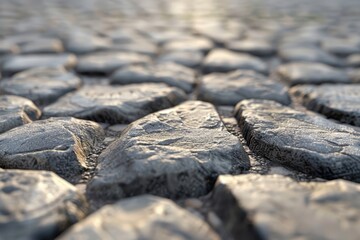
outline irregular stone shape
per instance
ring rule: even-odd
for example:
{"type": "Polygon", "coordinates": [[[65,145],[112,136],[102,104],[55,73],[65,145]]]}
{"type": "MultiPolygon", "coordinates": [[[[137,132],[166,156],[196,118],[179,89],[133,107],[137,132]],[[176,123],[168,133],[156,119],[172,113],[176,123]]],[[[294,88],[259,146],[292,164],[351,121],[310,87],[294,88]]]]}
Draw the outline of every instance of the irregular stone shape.
{"type": "Polygon", "coordinates": [[[45,105],[53,102],[60,97],[65,94],[71,91],[78,89],[81,85],[81,81],[78,77],[73,74],[68,72],[63,68],[36,68],[27,70],[14,75],[12,78],[7,81],[2,81],[0,84],[0,92],[2,93],[15,95],[24,97],[32,100],[35,104],[40,105],[45,105]]]}
{"type": "Polygon", "coordinates": [[[287,47],[280,49],[279,54],[280,57],[283,61],[288,62],[316,62],[338,67],[343,65],[339,59],[323,50],[317,47],[287,47]]]}
{"type": "Polygon", "coordinates": [[[347,59],[347,64],[352,67],[360,67],[360,54],[354,54],[350,55],[347,59]]]}
{"type": "Polygon", "coordinates": [[[5,132],[13,128],[24,124],[29,123],[39,118],[42,112],[34,105],[34,103],[27,99],[21,97],[5,95],[1,95],[0,98],[0,133],[5,132]]]}
{"type": "Polygon", "coordinates": [[[148,56],[140,54],[135,53],[115,52],[97,52],[92,54],[88,54],[80,58],[76,70],[78,73],[85,74],[106,75],[110,74],[119,68],[130,65],[135,64],[143,64],[148,63],[152,60],[148,56]]]}
{"type": "Polygon", "coordinates": [[[65,41],[64,44],[67,51],[76,54],[82,54],[93,53],[91,52],[106,50],[111,48],[111,43],[110,39],[102,37],[92,35],[92,34],[80,32],[74,32],[76,33],[72,33],[65,41]]]}
{"type": "Polygon", "coordinates": [[[214,49],[207,55],[203,63],[203,72],[207,73],[216,72],[227,72],[236,70],[240,69],[245,70],[254,70],[258,72],[265,73],[267,72],[267,67],[265,63],[260,59],[256,57],[243,53],[236,53],[228,50],[222,49],[214,49]]]}
{"type": "Polygon", "coordinates": [[[343,85],[339,84],[335,85],[329,84],[326,84],[318,86],[309,85],[297,86],[291,89],[291,93],[299,98],[304,106],[313,111],[315,111],[325,115],[326,116],[340,121],[346,123],[351,124],[356,126],[360,126],[360,84],[343,85]]]}
{"type": "Polygon", "coordinates": [[[360,232],[359,228],[360,220],[360,185],[342,180],[323,182],[296,182],[290,178],[278,175],[268,175],[246,174],[248,175],[234,176],[225,175],[219,177],[210,199],[211,207],[223,222],[224,227],[233,235],[234,239],[268,239],[272,240],[303,239],[322,239],[326,240],[347,239],[358,239],[360,232]]]}
{"type": "Polygon", "coordinates": [[[21,46],[21,53],[24,54],[40,54],[44,53],[47,54],[56,53],[60,53],[64,51],[64,48],[62,42],[58,39],[42,38],[44,39],[39,39],[25,44],[21,46]]]}
{"type": "Polygon", "coordinates": [[[208,39],[203,37],[191,37],[183,39],[185,38],[169,41],[168,42],[164,44],[163,49],[165,52],[184,51],[199,51],[205,53],[209,51],[214,47],[214,43],[208,39]]]}
{"type": "Polygon", "coordinates": [[[340,39],[334,38],[336,39],[325,39],[322,43],[322,48],[331,53],[339,56],[344,57],[348,56],[351,54],[360,53],[360,45],[358,40],[348,39],[340,39]]]}
{"type": "Polygon", "coordinates": [[[350,78],[352,83],[360,83],[360,68],[356,68],[351,70],[348,72],[349,79],[350,78]]]}
{"type": "Polygon", "coordinates": [[[195,81],[195,72],[191,69],[185,67],[174,63],[162,63],[154,65],[136,66],[131,66],[120,69],[115,72],[111,77],[111,84],[120,84],[143,83],[147,83],[151,82],[158,83],[165,83],[171,86],[177,87],[182,89],[186,92],[191,92],[195,81]]]}
{"type": "Polygon", "coordinates": [[[294,63],[283,64],[279,66],[276,70],[276,74],[279,76],[280,80],[284,81],[290,85],[305,84],[312,84],[335,83],[350,83],[351,81],[345,72],[329,66],[319,63],[294,62],[294,63]]]}
{"type": "Polygon", "coordinates": [[[227,74],[219,73],[215,73],[204,76],[198,91],[198,99],[211,102],[217,105],[236,105],[239,101],[252,98],[255,99],[265,99],[277,101],[286,105],[290,104],[290,99],[287,93],[287,88],[280,83],[275,82],[268,79],[263,75],[250,70],[238,70],[227,74]]]}
{"type": "Polygon", "coordinates": [[[218,240],[221,238],[199,217],[178,206],[170,200],[147,195],[149,196],[144,196],[136,197],[120,201],[115,204],[105,206],[84,220],[72,227],[58,238],[58,240],[85,239],[101,240],[105,237],[108,239],[117,239],[120,235],[122,239],[132,240],[143,239],[167,239],[190,240],[199,240],[204,239],[218,240]]]}
{"type": "Polygon", "coordinates": [[[40,171],[6,170],[0,172],[0,230],[2,239],[52,239],[74,223],[84,218],[89,210],[84,196],[79,193],[74,186],[62,179],[52,172],[40,171]]]}
{"type": "Polygon", "coordinates": [[[97,124],[93,122],[71,118],[55,118],[46,120],[32,122],[10,130],[0,135],[0,167],[7,169],[24,169],[49,170],[55,172],[60,176],[71,182],[77,182],[81,174],[87,167],[87,157],[93,149],[103,140],[104,136],[103,129],[97,124]]]}
{"type": "Polygon", "coordinates": [[[108,86],[100,85],[86,86],[74,93],[70,93],[64,96],[54,103],[48,106],[43,109],[43,115],[46,119],[48,117],[69,116],[92,120],[100,122],[106,122],[114,124],[119,123],[129,123],[138,119],[146,115],[156,111],[174,106],[185,100],[187,98],[184,92],[179,89],[167,86],[164,84],[151,83],[149,84],[135,84],[120,86],[108,86]]]}
{"type": "Polygon", "coordinates": [[[159,57],[158,62],[173,62],[187,67],[194,68],[200,66],[203,59],[203,55],[201,52],[197,51],[177,51],[175,52],[170,52],[163,55],[159,57]]]}
{"type": "Polygon", "coordinates": [[[181,198],[200,196],[205,194],[210,190],[215,179],[218,175],[227,173],[232,174],[237,174],[249,168],[249,159],[238,139],[227,131],[215,109],[211,104],[198,101],[189,101],[176,107],[151,114],[129,125],[127,129],[123,131],[121,137],[109,146],[99,157],[99,163],[97,167],[95,176],[88,185],[87,192],[89,197],[98,205],[115,201],[121,198],[147,193],[176,199],[181,198]]]}
{"type": "Polygon", "coordinates": [[[270,56],[274,55],[276,52],[276,50],[272,43],[263,40],[257,39],[246,39],[244,40],[238,40],[230,42],[227,44],[227,48],[228,48],[233,51],[246,53],[254,55],[263,57],[270,56]]]}
{"type": "Polygon", "coordinates": [[[77,61],[76,55],[68,54],[35,54],[31,55],[13,56],[6,59],[2,67],[2,72],[4,76],[9,76],[21,71],[27,70],[31,68],[42,67],[63,67],[67,69],[71,69],[76,65],[77,61]]]}
{"type": "Polygon", "coordinates": [[[244,100],[237,105],[235,112],[244,136],[249,146],[254,152],[271,160],[299,171],[318,177],[330,179],[342,178],[355,181],[360,182],[360,131],[352,127],[336,123],[318,116],[308,115],[302,112],[295,110],[272,101],[262,100],[244,100]]]}

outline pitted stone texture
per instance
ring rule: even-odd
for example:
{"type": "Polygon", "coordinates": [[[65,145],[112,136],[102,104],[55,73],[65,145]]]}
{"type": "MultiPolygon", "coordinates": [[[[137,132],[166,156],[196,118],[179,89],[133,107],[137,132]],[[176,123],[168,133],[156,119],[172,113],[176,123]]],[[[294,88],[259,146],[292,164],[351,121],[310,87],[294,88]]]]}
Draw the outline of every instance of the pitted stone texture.
{"type": "Polygon", "coordinates": [[[280,57],[283,61],[288,62],[314,62],[326,64],[332,66],[338,67],[343,65],[341,61],[336,57],[317,47],[301,47],[297,46],[299,47],[287,47],[280,49],[279,54],[280,57]]]}
{"type": "Polygon", "coordinates": [[[62,43],[59,39],[47,38],[40,38],[33,41],[27,43],[21,46],[21,54],[46,54],[59,53],[64,52],[64,48],[62,43]]]}
{"type": "Polygon", "coordinates": [[[69,116],[79,118],[92,120],[100,122],[106,122],[114,124],[119,123],[129,123],[153,112],[174,106],[185,100],[187,98],[185,94],[182,90],[158,83],[151,83],[147,84],[135,84],[120,86],[97,85],[85,86],[76,92],[67,94],[54,103],[48,106],[43,109],[43,115],[45,118],[50,117],[69,116]]]}
{"type": "Polygon", "coordinates": [[[152,196],[141,196],[120,201],[115,204],[105,206],[81,222],[75,225],[57,239],[60,240],[67,240],[90,239],[96,240],[109,239],[118,239],[119,235],[123,239],[131,240],[146,239],[150,240],[155,239],[202,240],[218,240],[221,238],[199,217],[178,206],[170,200],[152,196]]]}
{"type": "Polygon", "coordinates": [[[210,202],[214,210],[223,222],[226,229],[233,234],[234,239],[268,239],[272,240],[303,239],[313,240],[318,239],[330,240],[345,239],[357,239],[360,233],[359,227],[360,221],[360,185],[342,180],[331,181],[327,182],[299,183],[290,178],[278,175],[261,175],[249,174],[240,176],[220,176],[213,191],[210,202]]]}
{"type": "Polygon", "coordinates": [[[24,97],[32,100],[35,104],[40,105],[45,105],[53,102],[60,97],[65,94],[69,92],[73,91],[77,89],[81,86],[81,81],[78,77],[73,74],[68,72],[63,68],[34,68],[16,74],[10,79],[6,81],[2,81],[0,84],[0,89],[1,93],[10,94],[24,97]]]}
{"type": "Polygon", "coordinates": [[[287,93],[287,89],[283,84],[275,82],[267,78],[263,75],[250,70],[238,70],[227,74],[219,73],[215,73],[204,76],[198,91],[198,99],[211,102],[217,105],[235,105],[240,101],[246,99],[267,99],[276,101],[286,105],[290,104],[290,99],[287,93]]]}
{"type": "Polygon", "coordinates": [[[34,104],[34,103],[27,99],[21,97],[6,95],[2,95],[0,98],[0,133],[5,132],[15,127],[32,122],[32,121],[37,119],[41,116],[41,112],[34,104]]]}
{"type": "Polygon", "coordinates": [[[194,68],[200,66],[202,62],[203,58],[203,54],[199,51],[176,51],[174,52],[165,53],[159,57],[158,62],[173,62],[187,67],[194,68]]]}
{"type": "Polygon", "coordinates": [[[126,67],[116,71],[111,77],[111,84],[120,84],[143,83],[165,83],[170,86],[178,87],[186,92],[191,92],[194,84],[195,84],[195,71],[191,69],[185,67],[174,63],[162,63],[154,65],[136,66],[132,66],[126,67]]]}
{"type": "Polygon", "coordinates": [[[175,199],[180,198],[200,196],[206,194],[211,188],[216,177],[221,174],[237,174],[249,168],[249,159],[238,139],[227,131],[215,109],[211,104],[198,101],[189,101],[178,106],[149,115],[133,123],[122,133],[121,137],[112,144],[100,155],[95,177],[90,182],[87,189],[88,196],[98,205],[115,201],[121,198],[148,193],[175,199]]]}
{"type": "Polygon", "coordinates": [[[227,44],[227,48],[228,48],[233,51],[246,53],[262,57],[266,57],[274,55],[276,52],[274,45],[270,42],[258,39],[244,39],[246,40],[241,40],[233,41],[227,44]]]}
{"type": "Polygon", "coordinates": [[[77,182],[80,178],[82,173],[87,167],[87,157],[94,148],[103,140],[104,136],[103,129],[97,124],[93,122],[68,118],[62,118],[58,119],[54,118],[48,120],[36,121],[10,130],[0,135],[0,167],[7,169],[22,169],[45,170],[53,171],[70,182],[77,182]]]}
{"type": "Polygon", "coordinates": [[[292,87],[291,92],[301,100],[303,105],[309,109],[320,113],[326,116],[340,121],[341,122],[351,124],[356,126],[360,126],[360,84],[354,84],[348,85],[338,84],[336,85],[328,84],[317,86],[307,85],[292,87]]]}
{"type": "Polygon", "coordinates": [[[4,170],[0,172],[0,239],[52,239],[73,224],[85,217],[88,211],[88,206],[84,196],[77,192],[75,187],[53,173],[45,171],[4,170]]]}
{"type": "Polygon", "coordinates": [[[2,67],[2,72],[4,76],[9,76],[21,71],[24,71],[32,68],[41,67],[63,67],[67,69],[73,68],[77,64],[77,59],[75,55],[69,54],[32,54],[30,55],[25,55],[13,56],[6,59],[2,67]]]}
{"type": "Polygon", "coordinates": [[[251,55],[243,53],[238,53],[223,49],[214,49],[207,55],[203,63],[203,73],[222,72],[227,72],[241,69],[242,70],[252,70],[263,73],[267,73],[267,67],[265,63],[260,59],[251,55]]]}
{"type": "Polygon", "coordinates": [[[176,40],[168,41],[168,42],[164,44],[163,49],[165,52],[184,51],[199,51],[205,53],[209,51],[214,47],[214,43],[210,40],[206,38],[202,37],[189,37],[187,38],[183,38],[176,40]]]}
{"type": "Polygon", "coordinates": [[[242,130],[244,137],[248,143],[249,147],[256,153],[281,164],[302,172],[327,179],[331,179],[342,178],[355,181],[360,183],[360,131],[349,126],[338,124],[318,116],[308,115],[272,101],[262,100],[244,100],[237,105],[236,110],[236,117],[242,130]]]}
{"type": "Polygon", "coordinates": [[[150,62],[152,60],[148,56],[140,54],[135,53],[115,52],[98,52],[96,53],[88,54],[80,58],[76,70],[79,73],[83,74],[106,75],[110,74],[116,70],[122,67],[135,64],[145,64],[150,62]]]}
{"type": "Polygon", "coordinates": [[[295,63],[290,63],[281,65],[277,68],[276,73],[282,81],[286,82],[290,85],[305,84],[312,84],[335,83],[350,83],[351,81],[345,72],[329,66],[319,63],[294,62],[295,63]]]}

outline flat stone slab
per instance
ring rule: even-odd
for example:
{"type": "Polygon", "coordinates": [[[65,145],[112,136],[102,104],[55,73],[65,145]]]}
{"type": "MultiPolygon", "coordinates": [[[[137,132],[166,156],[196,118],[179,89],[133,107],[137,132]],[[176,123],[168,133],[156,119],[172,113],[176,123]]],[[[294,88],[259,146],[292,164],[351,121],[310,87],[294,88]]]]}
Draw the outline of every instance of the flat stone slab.
{"type": "Polygon", "coordinates": [[[61,40],[53,38],[40,38],[22,45],[20,50],[21,54],[53,54],[60,53],[64,52],[64,48],[62,43],[61,40]]]}
{"type": "Polygon", "coordinates": [[[291,91],[292,94],[299,98],[303,105],[307,107],[310,110],[318,112],[330,118],[336,119],[341,122],[351,124],[356,126],[360,126],[360,84],[339,84],[335,85],[331,84],[324,84],[319,86],[309,85],[297,86],[292,88],[291,91]]]}
{"type": "Polygon", "coordinates": [[[102,141],[104,137],[104,132],[100,125],[90,121],[80,120],[72,118],[54,118],[52,119],[37,121],[23,125],[8,131],[0,135],[0,167],[7,169],[20,169],[47,170],[55,172],[60,176],[71,182],[77,182],[80,178],[84,170],[88,167],[87,158],[93,148],[99,145],[102,141]]]}
{"type": "Polygon", "coordinates": [[[227,48],[233,51],[251,54],[257,56],[262,57],[266,57],[274,55],[276,53],[276,49],[274,45],[271,42],[258,39],[247,39],[243,40],[238,40],[232,41],[227,44],[227,48]]]}
{"type": "Polygon", "coordinates": [[[182,90],[158,83],[149,83],[147,84],[135,84],[120,86],[97,85],[91,86],[85,86],[76,92],[67,94],[54,103],[44,108],[43,113],[44,118],[50,117],[69,116],[101,122],[106,122],[114,124],[119,123],[129,123],[153,112],[174,106],[188,98],[182,90]]]}
{"type": "Polygon", "coordinates": [[[239,101],[252,98],[255,99],[267,99],[276,101],[286,105],[290,104],[291,101],[287,93],[287,89],[283,84],[272,81],[263,75],[250,70],[238,70],[227,74],[221,73],[214,73],[204,76],[198,90],[198,99],[210,102],[217,105],[236,105],[239,101]]]}
{"type": "Polygon", "coordinates": [[[360,182],[360,131],[348,126],[336,123],[318,116],[310,115],[301,112],[272,101],[262,100],[245,100],[236,105],[236,117],[245,138],[251,150],[258,154],[283,165],[314,176],[329,179],[341,178],[350,180],[360,182]]]}
{"type": "Polygon", "coordinates": [[[204,57],[203,55],[204,54],[199,51],[175,51],[173,52],[165,53],[158,58],[158,62],[162,63],[163,62],[173,62],[187,67],[194,68],[200,66],[204,57]]]}
{"type": "Polygon", "coordinates": [[[45,171],[4,170],[0,172],[0,200],[1,204],[0,209],[0,230],[2,239],[52,239],[71,225],[85,217],[88,211],[88,206],[84,196],[79,193],[74,186],[70,184],[53,173],[45,171]]]}
{"type": "Polygon", "coordinates": [[[136,53],[116,52],[98,52],[94,53],[85,55],[79,59],[79,62],[76,68],[76,72],[83,74],[104,75],[108,75],[120,68],[125,66],[137,64],[145,64],[150,62],[152,60],[148,56],[141,54],[136,53]]]}
{"type": "Polygon", "coordinates": [[[280,79],[290,85],[305,84],[312,84],[335,83],[350,83],[351,81],[350,79],[344,71],[319,63],[294,62],[295,63],[290,63],[281,65],[277,68],[276,73],[280,79]]]}
{"type": "Polygon", "coordinates": [[[280,49],[279,51],[279,55],[282,60],[286,62],[310,62],[321,63],[336,67],[339,67],[343,65],[341,61],[338,58],[331,54],[325,51],[318,47],[302,47],[296,46],[298,47],[285,47],[280,49]]]}
{"type": "Polygon", "coordinates": [[[213,42],[207,38],[203,37],[186,37],[188,38],[184,38],[176,39],[166,42],[163,47],[164,52],[185,51],[199,51],[205,53],[211,50],[215,46],[213,42]]]}
{"type": "Polygon", "coordinates": [[[135,66],[130,66],[117,70],[111,77],[111,84],[120,84],[151,83],[164,83],[170,86],[178,87],[186,92],[191,92],[195,83],[195,79],[196,75],[195,71],[186,67],[173,63],[160,63],[155,65],[135,66]]]}
{"type": "Polygon", "coordinates": [[[60,240],[90,239],[99,240],[106,238],[111,239],[116,239],[120,236],[124,239],[132,240],[145,238],[150,240],[154,239],[203,240],[219,240],[220,238],[202,219],[186,210],[179,207],[170,200],[152,196],[141,196],[120,201],[115,204],[105,206],[81,222],[75,225],[58,238],[60,240]]]}
{"type": "Polygon", "coordinates": [[[249,167],[249,159],[238,139],[227,131],[213,105],[198,101],[188,101],[176,107],[157,112],[132,123],[127,129],[123,131],[121,137],[109,146],[99,157],[99,164],[96,169],[95,176],[88,185],[87,192],[89,197],[97,204],[113,202],[121,198],[147,193],[176,199],[180,198],[202,196],[210,190],[215,179],[218,175],[227,173],[232,174],[238,174],[249,167]]]}
{"type": "Polygon", "coordinates": [[[65,48],[68,52],[71,52],[75,54],[86,54],[104,50],[110,49],[111,45],[111,43],[110,39],[103,37],[96,36],[92,34],[88,33],[80,32],[74,32],[69,35],[64,42],[65,48]]]}
{"type": "Polygon", "coordinates": [[[38,119],[41,115],[41,111],[35,106],[33,102],[27,99],[20,97],[8,95],[0,95],[0,133],[5,132],[15,127],[32,122],[34,120],[38,119]]]}
{"type": "Polygon", "coordinates": [[[36,68],[27,70],[16,74],[10,79],[6,81],[2,81],[0,84],[0,89],[1,93],[2,93],[20,96],[27,98],[31,100],[38,105],[45,105],[53,102],[63,95],[69,92],[73,91],[77,89],[81,86],[81,81],[78,77],[71,73],[60,67],[61,68],[36,68]]]}
{"type": "Polygon", "coordinates": [[[359,68],[360,66],[360,53],[358,54],[353,54],[351,55],[346,59],[347,63],[349,66],[359,68]]]}
{"type": "Polygon", "coordinates": [[[347,239],[358,239],[360,232],[359,228],[360,220],[360,185],[342,180],[324,182],[296,182],[290,178],[278,175],[268,175],[246,174],[248,175],[234,176],[225,175],[219,177],[210,199],[211,207],[217,214],[223,222],[224,227],[233,235],[234,239],[268,239],[272,240],[303,239],[322,239],[326,240],[347,239]]]}
{"type": "Polygon", "coordinates": [[[207,55],[203,63],[202,69],[204,73],[221,72],[228,72],[241,69],[242,70],[253,70],[262,73],[267,73],[267,67],[265,63],[261,59],[248,54],[242,53],[238,53],[224,49],[214,49],[207,55]]]}
{"type": "Polygon", "coordinates": [[[5,76],[10,76],[18,72],[27,70],[31,68],[42,67],[63,67],[67,69],[73,68],[77,63],[77,59],[75,55],[71,54],[30,54],[28,55],[23,55],[13,56],[6,59],[2,67],[2,74],[5,76]]]}

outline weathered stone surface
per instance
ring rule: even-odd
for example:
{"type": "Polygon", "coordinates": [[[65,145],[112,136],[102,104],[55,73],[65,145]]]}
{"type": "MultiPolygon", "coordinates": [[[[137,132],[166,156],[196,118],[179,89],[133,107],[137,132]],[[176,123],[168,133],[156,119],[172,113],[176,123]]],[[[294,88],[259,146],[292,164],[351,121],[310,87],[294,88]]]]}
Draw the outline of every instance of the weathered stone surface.
{"type": "Polygon", "coordinates": [[[76,188],[53,173],[45,171],[4,170],[0,172],[0,239],[52,239],[74,223],[84,218],[88,211],[88,206],[84,196],[77,192],[76,188]]]}
{"type": "Polygon", "coordinates": [[[81,85],[81,81],[78,77],[73,74],[68,72],[64,68],[61,67],[57,68],[36,68],[27,70],[16,74],[10,79],[6,81],[2,81],[0,84],[0,92],[2,93],[15,95],[24,97],[32,100],[35,104],[39,105],[43,105],[51,103],[63,95],[71,91],[78,89],[81,85]]]}
{"type": "Polygon", "coordinates": [[[173,63],[160,63],[155,65],[135,66],[131,66],[120,69],[115,72],[111,77],[111,84],[120,84],[143,83],[166,83],[167,85],[177,87],[182,89],[186,92],[191,92],[194,84],[195,84],[195,71],[186,67],[173,63]]]}
{"type": "Polygon", "coordinates": [[[29,42],[21,46],[21,54],[45,54],[60,53],[64,51],[64,48],[62,43],[59,39],[45,38],[41,38],[34,41],[29,42]]]}
{"type": "Polygon", "coordinates": [[[17,56],[13,56],[6,59],[2,67],[2,72],[4,76],[9,76],[21,71],[27,70],[31,68],[42,67],[63,67],[67,69],[71,69],[76,65],[77,61],[76,55],[68,54],[31,54],[33,55],[17,56]]]}
{"type": "Polygon", "coordinates": [[[246,53],[258,56],[271,56],[275,54],[276,50],[272,43],[263,40],[257,39],[244,39],[246,40],[241,40],[233,41],[227,44],[227,48],[228,48],[233,51],[246,53]]]}
{"type": "Polygon", "coordinates": [[[0,167],[7,169],[25,169],[48,170],[53,171],[70,182],[75,182],[79,179],[81,174],[87,167],[87,157],[93,148],[97,146],[102,141],[104,137],[103,129],[97,124],[93,122],[68,118],[62,118],[58,119],[54,118],[46,120],[32,122],[8,131],[0,135],[0,167]]]}
{"type": "Polygon", "coordinates": [[[127,43],[115,44],[114,43],[111,49],[118,51],[120,51],[129,52],[143,54],[147,55],[152,56],[156,55],[158,50],[156,45],[148,41],[142,40],[135,40],[137,41],[132,41],[127,43]]]}
{"type": "Polygon", "coordinates": [[[18,46],[16,44],[4,41],[0,41],[0,56],[11,54],[18,53],[20,50],[18,46]]]}
{"type": "Polygon", "coordinates": [[[281,48],[279,52],[279,55],[282,60],[286,62],[316,62],[325,64],[337,67],[343,65],[339,59],[318,47],[301,47],[297,46],[299,47],[289,47],[281,48]]]}
{"type": "Polygon", "coordinates": [[[97,85],[91,86],[85,86],[76,92],[68,94],[62,97],[56,102],[44,108],[43,115],[45,118],[50,117],[69,116],[102,122],[117,123],[129,123],[142,117],[148,114],[156,111],[174,106],[185,100],[186,96],[182,90],[157,83],[151,83],[147,84],[135,84],[120,86],[97,85]]]}
{"type": "Polygon", "coordinates": [[[360,67],[360,54],[354,54],[350,55],[347,59],[347,64],[352,67],[360,67]]]}
{"type": "Polygon", "coordinates": [[[194,68],[200,66],[203,59],[203,55],[201,52],[197,51],[174,51],[176,52],[171,52],[164,54],[159,57],[158,62],[173,62],[187,67],[194,68]]]}
{"type": "Polygon", "coordinates": [[[294,62],[295,63],[290,63],[281,65],[277,68],[276,73],[282,81],[286,82],[290,85],[305,84],[312,84],[335,83],[350,83],[351,81],[345,72],[329,66],[319,63],[294,62]]]}
{"type": "Polygon", "coordinates": [[[106,206],[102,208],[83,221],[75,225],[57,239],[59,240],[82,239],[88,239],[101,240],[106,236],[107,239],[116,239],[120,237],[128,240],[145,239],[167,239],[190,240],[197,240],[206,239],[217,240],[221,238],[199,217],[179,207],[170,200],[152,196],[141,196],[120,201],[115,204],[106,206]]]}
{"type": "Polygon", "coordinates": [[[214,43],[208,39],[203,37],[190,37],[186,38],[183,38],[175,40],[169,41],[168,42],[164,44],[163,49],[165,52],[184,51],[200,51],[204,53],[209,51],[214,47],[214,43]]]}
{"type": "Polygon", "coordinates": [[[198,99],[211,102],[217,105],[236,105],[239,101],[252,98],[255,99],[267,99],[276,101],[286,105],[290,104],[290,99],[287,93],[287,89],[283,84],[275,82],[267,78],[263,75],[250,70],[238,70],[227,74],[219,73],[215,73],[204,76],[198,91],[198,99]]]}
{"type": "Polygon", "coordinates": [[[267,67],[265,63],[260,59],[251,55],[243,53],[236,53],[228,50],[222,49],[214,49],[207,55],[203,63],[203,72],[207,73],[216,72],[227,72],[236,70],[240,69],[247,70],[252,70],[263,73],[267,73],[267,67]]]}
{"type": "Polygon", "coordinates": [[[21,97],[5,95],[1,95],[0,98],[0,133],[5,132],[15,127],[31,122],[39,118],[42,112],[29,100],[21,97]]]}
{"type": "Polygon", "coordinates": [[[135,53],[115,52],[98,52],[96,53],[88,54],[80,58],[76,70],[78,73],[87,74],[102,75],[106,75],[110,74],[119,68],[130,65],[135,64],[142,64],[149,63],[151,59],[145,55],[135,53]]]}
{"type": "Polygon", "coordinates": [[[351,70],[348,72],[349,79],[350,78],[352,83],[360,83],[360,68],[356,68],[351,70]]]}
{"type": "Polygon", "coordinates": [[[341,84],[334,85],[330,84],[326,84],[318,86],[309,85],[297,86],[291,89],[292,94],[293,94],[299,98],[304,106],[311,110],[318,112],[326,116],[340,121],[341,122],[350,124],[360,126],[360,84],[353,84],[349,85],[341,84]]]}
{"type": "Polygon", "coordinates": [[[308,115],[272,101],[262,100],[244,100],[237,105],[236,110],[236,117],[238,120],[244,136],[250,148],[256,153],[281,164],[311,175],[328,179],[342,178],[355,181],[360,182],[360,131],[349,126],[338,124],[318,116],[308,115]]]}
{"type": "Polygon", "coordinates": [[[111,46],[111,42],[110,40],[106,38],[93,35],[88,33],[80,32],[74,32],[65,40],[64,44],[67,51],[76,54],[84,54],[91,53],[96,51],[100,51],[109,49],[111,46]]]}
{"type": "Polygon", "coordinates": [[[125,197],[147,193],[176,199],[181,198],[204,195],[209,191],[216,177],[221,174],[238,174],[249,167],[249,160],[239,140],[227,131],[216,111],[211,104],[198,101],[189,101],[176,107],[158,112],[147,116],[133,123],[122,133],[121,137],[112,144],[100,155],[95,177],[90,182],[87,189],[89,197],[101,205],[125,197]]]}
{"type": "Polygon", "coordinates": [[[351,39],[347,38],[341,39],[343,38],[329,38],[331,39],[327,39],[323,40],[322,44],[322,48],[323,48],[327,51],[333,54],[344,57],[345,56],[356,53],[360,53],[360,47],[359,40],[351,39]]]}
{"type": "Polygon", "coordinates": [[[278,175],[264,175],[248,174],[239,176],[220,176],[213,191],[210,201],[212,208],[222,220],[226,229],[232,233],[234,239],[272,239],[276,240],[289,239],[327,239],[331,240],[342,239],[357,239],[360,233],[359,227],[360,221],[360,185],[342,180],[325,182],[301,183],[295,181],[290,178],[278,175]]]}

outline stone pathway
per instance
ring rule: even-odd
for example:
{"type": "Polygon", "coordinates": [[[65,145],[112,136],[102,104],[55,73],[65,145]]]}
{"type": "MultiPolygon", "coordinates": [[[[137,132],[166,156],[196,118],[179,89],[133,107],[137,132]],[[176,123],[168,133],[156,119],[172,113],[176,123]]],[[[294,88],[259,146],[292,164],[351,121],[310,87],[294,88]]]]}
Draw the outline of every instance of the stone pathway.
{"type": "Polygon", "coordinates": [[[360,2],[356,0],[300,0],[296,1],[274,0],[186,0],[176,1],[154,0],[1,0],[0,8],[0,239],[181,239],[185,240],[298,239],[317,240],[360,239],[360,2]]]}

